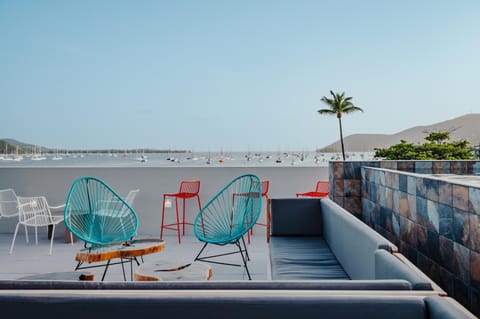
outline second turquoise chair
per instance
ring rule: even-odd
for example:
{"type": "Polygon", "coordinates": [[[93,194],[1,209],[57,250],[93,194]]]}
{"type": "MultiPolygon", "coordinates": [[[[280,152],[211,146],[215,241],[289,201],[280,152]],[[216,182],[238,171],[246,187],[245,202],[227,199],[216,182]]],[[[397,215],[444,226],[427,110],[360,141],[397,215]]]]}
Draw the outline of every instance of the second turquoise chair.
{"type": "Polygon", "coordinates": [[[261,212],[262,187],[260,178],[255,175],[249,174],[237,177],[227,185],[207,203],[197,215],[194,224],[194,233],[197,238],[204,243],[202,248],[194,260],[210,262],[220,264],[236,266],[242,265],[210,260],[213,258],[239,253],[242,258],[242,263],[246,270],[249,279],[252,280],[247,265],[249,257],[243,236],[254,226],[258,219],[261,212]],[[201,256],[208,244],[222,245],[232,244],[238,248],[232,252],[209,256],[201,256]]]}

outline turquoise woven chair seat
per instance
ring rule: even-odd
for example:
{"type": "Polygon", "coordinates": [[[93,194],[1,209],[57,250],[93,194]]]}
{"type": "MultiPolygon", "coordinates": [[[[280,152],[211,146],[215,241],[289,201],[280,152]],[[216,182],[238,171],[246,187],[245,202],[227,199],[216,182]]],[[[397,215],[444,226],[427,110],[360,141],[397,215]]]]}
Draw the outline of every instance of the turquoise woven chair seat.
{"type": "Polygon", "coordinates": [[[64,212],[65,223],[67,228],[78,238],[93,246],[104,245],[126,241],[130,239],[136,235],[138,228],[138,218],[136,213],[128,203],[110,187],[100,179],[93,177],[81,177],[74,181],[68,195],[64,212]]]}
{"type": "Polygon", "coordinates": [[[251,278],[247,265],[248,255],[247,249],[243,237],[255,224],[260,216],[262,203],[261,199],[262,192],[261,181],[259,177],[250,174],[237,177],[227,185],[209,201],[197,215],[194,224],[194,235],[201,241],[205,243],[195,259],[215,263],[238,266],[238,265],[209,260],[212,258],[220,257],[227,254],[208,256],[201,256],[205,248],[209,244],[222,245],[233,244],[237,246],[238,250],[228,254],[240,253],[249,279],[251,278]]]}
{"type": "MultiPolygon", "coordinates": [[[[108,245],[125,242],[131,239],[136,235],[138,228],[138,218],[136,213],[130,205],[108,185],[100,179],[93,177],[81,177],[74,181],[68,194],[64,212],[64,221],[67,228],[72,234],[85,242],[85,247],[91,249],[108,245]]],[[[126,279],[123,263],[129,262],[132,270],[132,261],[135,260],[139,264],[137,258],[125,258],[116,263],[111,263],[111,259],[106,262],[102,278],[103,282],[109,265],[118,264],[122,265],[124,280],[126,279]]],[[[75,270],[96,267],[100,266],[87,266],[81,267],[83,262],[79,261],[75,270]]]]}

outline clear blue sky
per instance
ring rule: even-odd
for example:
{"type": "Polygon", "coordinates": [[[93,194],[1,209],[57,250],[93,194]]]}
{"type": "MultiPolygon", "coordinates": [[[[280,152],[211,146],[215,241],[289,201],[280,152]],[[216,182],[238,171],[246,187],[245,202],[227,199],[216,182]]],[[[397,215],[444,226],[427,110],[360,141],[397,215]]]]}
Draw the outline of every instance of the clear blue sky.
{"type": "Polygon", "coordinates": [[[338,124],[335,117],[321,116],[316,110],[326,107],[319,100],[331,90],[347,93],[365,111],[344,116],[344,134],[367,133],[394,133],[413,126],[431,124],[480,110],[478,95],[480,91],[480,0],[404,0],[400,1],[378,0],[285,1],[277,0],[158,1],[84,0],[72,1],[0,0],[0,105],[1,109],[0,138],[10,137],[25,142],[60,148],[129,148],[146,147],[203,150],[310,150],[330,144],[338,139],[338,124]]]}

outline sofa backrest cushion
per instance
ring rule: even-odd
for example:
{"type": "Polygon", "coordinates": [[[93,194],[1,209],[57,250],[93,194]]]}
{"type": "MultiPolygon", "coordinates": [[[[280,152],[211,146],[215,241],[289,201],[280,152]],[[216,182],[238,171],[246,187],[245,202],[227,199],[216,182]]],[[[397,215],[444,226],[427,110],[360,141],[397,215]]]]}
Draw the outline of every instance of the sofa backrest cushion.
{"type": "Polygon", "coordinates": [[[380,249],[375,252],[375,279],[403,279],[408,281],[412,284],[412,289],[417,290],[433,290],[431,283],[427,279],[423,278],[419,275],[409,266],[404,263],[398,258],[391,253],[382,249],[380,249]]]}
{"type": "Polygon", "coordinates": [[[396,251],[395,245],[390,242],[357,218],[340,206],[329,199],[320,199],[322,213],[323,231],[323,235],[333,253],[352,280],[360,280],[375,279],[375,259],[374,252],[379,248],[396,251]]]}
{"type": "Polygon", "coordinates": [[[268,293],[261,291],[254,293],[250,291],[232,293],[227,291],[215,290],[217,291],[179,291],[172,293],[165,291],[146,292],[141,294],[135,294],[131,291],[115,292],[102,291],[98,292],[65,292],[47,295],[41,293],[29,291],[20,295],[16,294],[6,295],[0,292],[0,305],[3,313],[8,314],[18,319],[30,319],[42,314],[55,312],[55,316],[72,319],[97,318],[137,317],[141,318],[159,314],[163,317],[210,319],[232,319],[259,318],[289,319],[297,317],[331,319],[363,318],[376,319],[423,319],[427,318],[424,302],[422,298],[370,296],[324,296],[316,294],[284,294],[268,293]]]}
{"type": "Polygon", "coordinates": [[[319,199],[288,198],[290,199],[271,199],[271,212],[272,216],[271,221],[271,236],[322,236],[322,217],[320,203],[319,199]]]}

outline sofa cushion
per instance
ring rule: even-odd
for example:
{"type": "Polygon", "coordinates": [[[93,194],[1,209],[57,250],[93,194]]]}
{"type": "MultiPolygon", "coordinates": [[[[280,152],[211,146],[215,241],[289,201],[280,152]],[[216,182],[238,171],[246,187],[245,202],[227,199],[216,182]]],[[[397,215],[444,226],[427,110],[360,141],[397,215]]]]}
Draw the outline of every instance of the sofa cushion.
{"type": "Polygon", "coordinates": [[[423,299],[407,297],[359,296],[324,296],[316,294],[297,294],[293,292],[277,293],[270,293],[263,291],[253,292],[249,291],[232,293],[228,291],[177,291],[173,293],[166,291],[147,292],[139,294],[127,290],[113,292],[103,291],[99,292],[91,291],[73,293],[68,291],[47,295],[35,292],[0,294],[0,305],[3,313],[17,319],[29,319],[42,314],[52,314],[56,317],[63,317],[71,319],[133,317],[146,318],[159,315],[163,317],[210,319],[220,319],[271,318],[280,319],[303,318],[344,319],[366,318],[371,319],[429,319],[423,299]]]}
{"type": "Polygon", "coordinates": [[[460,305],[454,300],[448,297],[432,296],[424,299],[426,305],[427,311],[429,314],[429,319],[471,319],[476,318],[474,315],[460,305]]]}
{"type": "Polygon", "coordinates": [[[350,213],[329,199],[321,199],[321,205],[323,225],[323,236],[334,254],[350,278],[356,280],[362,280],[375,279],[375,261],[374,252],[381,247],[390,250],[396,250],[396,247],[390,242],[350,213]]]}
{"type": "Polygon", "coordinates": [[[427,279],[423,278],[407,265],[405,264],[391,253],[385,250],[381,249],[375,252],[375,279],[402,279],[406,280],[410,282],[414,290],[433,290],[431,283],[427,279]]]}
{"type": "Polygon", "coordinates": [[[271,223],[271,236],[322,236],[322,220],[320,203],[320,199],[271,199],[271,212],[272,216],[271,223]]]}
{"type": "Polygon", "coordinates": [[[272,273],[271,274],[273,280],[292,280],[301,279],[305,280],[320,279],[350,279],[335,257],[325,241],[320,237],[281,237],[275,236],[270,238],[270,252],[272,273]]]}

